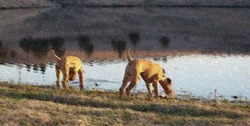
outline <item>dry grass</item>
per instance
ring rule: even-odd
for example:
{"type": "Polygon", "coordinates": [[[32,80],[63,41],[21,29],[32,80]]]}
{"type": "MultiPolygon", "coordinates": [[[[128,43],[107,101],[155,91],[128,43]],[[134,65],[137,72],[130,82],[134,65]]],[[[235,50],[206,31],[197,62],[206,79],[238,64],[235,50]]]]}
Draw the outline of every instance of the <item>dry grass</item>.
{"type": "Polygon", "coordinates": [[[219,105],[209,100],[205,102],[190,99],[186,100],[160,99],[147,99],[146,94],[134,94],[133,97],[120,99],[118,96],[117,92],[93,91],[89,91],[81,92],[75,89],[67,90],[55,90],[51,87],[47,86],[40,86],[18,85],[1,82],[0,85],[0,125],[250,125],[250,110],[248,105],[233,105],[228,102],[221,102],[219,105]]]}

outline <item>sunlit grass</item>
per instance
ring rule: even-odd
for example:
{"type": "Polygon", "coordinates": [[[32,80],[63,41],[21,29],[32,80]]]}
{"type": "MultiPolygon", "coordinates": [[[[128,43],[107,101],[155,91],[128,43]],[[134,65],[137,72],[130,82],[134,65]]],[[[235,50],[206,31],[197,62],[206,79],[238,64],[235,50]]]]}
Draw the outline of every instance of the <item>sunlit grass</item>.
{"type": "Polygon", "coordinates": [[[236,105],[229,101],[222,101],[218,104],[212,100],[203,101],[199,100],[189,99],[148,99],[146,94],[139,94],[135,93],[132,97],[128,97],[120,98],[117,92],[113,91],[107,91],[89,90],[82,92],[78,89],[72,88],[68,90],[56,90],[50,86],[39,86],[8,84],[10,83],[0,82],[0,125],[82,125],[159,125],[250,125],[250,106],[246,104],[236,105]]]}

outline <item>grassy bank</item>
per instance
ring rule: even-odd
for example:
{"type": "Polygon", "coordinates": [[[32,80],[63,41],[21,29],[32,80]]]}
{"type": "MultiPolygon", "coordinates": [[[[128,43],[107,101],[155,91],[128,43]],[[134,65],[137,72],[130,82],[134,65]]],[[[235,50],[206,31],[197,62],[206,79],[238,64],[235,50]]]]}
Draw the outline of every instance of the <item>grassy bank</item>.
{"type": "Polygon", "coordinates": [[[163,99],[147,99],[147,94],[134,94],[133,97],[120,99],[118,96],[117,92],[93,91],[89,91],[81,92],[76,89],[64,90],[56,90],[48,86],[39,86],[17,85],[1,82],[0,85],[0,125],[250,125],[250,108],[246,105],[233,104],[230,102],[225,102],[221,101],[219,104],[212,101],[204,101],[188,99],[183,100],[163,99]]]}

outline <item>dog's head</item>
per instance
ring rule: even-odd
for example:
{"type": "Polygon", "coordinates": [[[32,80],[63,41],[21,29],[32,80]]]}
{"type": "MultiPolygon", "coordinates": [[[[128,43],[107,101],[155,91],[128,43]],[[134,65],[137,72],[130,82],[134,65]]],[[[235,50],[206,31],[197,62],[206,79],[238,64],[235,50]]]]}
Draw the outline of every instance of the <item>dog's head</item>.
{"type": "Polygon", "coordinates": [[[159,82],[162,87],[167,95],[171,95],[173,91],[172,90],[172,82],[170,78],[165,78],[159,82]]]}
{"type": "Polygon", "coordinates": [[[69,71],[69,80],[72,81],[76,79],[76,72],[75,68],[70,68],[69,71]]]}
{"type": "Polygon", "coordinates": [[[163,77],[162,75],[162,80],[160,81],[159,82],[162,87],[167,95],[171,95],[173,91],[172,90],[172,83],[171,79],[166,76],[166,74],[165,69],[162,69],[163,77]]]}

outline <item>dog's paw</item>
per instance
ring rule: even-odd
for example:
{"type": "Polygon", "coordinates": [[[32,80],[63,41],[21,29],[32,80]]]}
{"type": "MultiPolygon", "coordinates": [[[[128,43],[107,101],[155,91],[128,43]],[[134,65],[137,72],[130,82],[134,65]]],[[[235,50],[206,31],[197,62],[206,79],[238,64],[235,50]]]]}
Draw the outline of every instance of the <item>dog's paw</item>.
{"type": "Polygon", "coordinates": [[[160,98],[166,99],[167,97],[167,95],[163,94],[159,95],[159,99],[160,98]]]}

